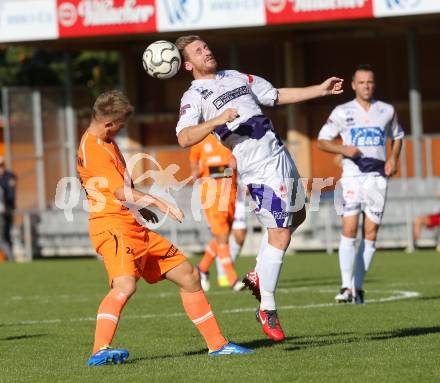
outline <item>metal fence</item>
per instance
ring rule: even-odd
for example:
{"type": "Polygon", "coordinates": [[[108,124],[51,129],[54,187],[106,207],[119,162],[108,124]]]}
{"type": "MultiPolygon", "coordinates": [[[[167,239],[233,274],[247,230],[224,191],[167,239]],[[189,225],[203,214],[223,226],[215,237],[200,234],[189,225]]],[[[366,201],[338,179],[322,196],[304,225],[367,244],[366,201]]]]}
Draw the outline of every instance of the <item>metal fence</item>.
{"type": "MultiPolygon", "coordinates": [[[[21,245],[15,248],[15,254],[24,259],[32,259],[35,255],[44,256],[53,256],[94,255],[88,236],[88,214],[82,207],[83,195],[72,212],[73,219],[67,220],[65,211],[58,209],[47,209],[43,211],[30,211],[25,214],[21,245]]],[[[412,225],[415,218],[420,215],[430,214],[440,210],[440,202],[434,193],[440,189],[440,177],[431,179],[402,181],[394,180],[390,182],[385,212],[377,240],[377,248],[400,248],[413,251],[412,225]]],[[[341,230],[341,219],[338,215],[332,197],[321,201],[318,209],[308,207],[307,219],[293,236],[288,252],[323,250],[330,254],[337,251],[341,230]]],[[[202,252],[211,239],[207,223],[201,211],[194,211],[191,201],[199,197],[192,195],[198,191],[189,186],[176,192],[172,193],[175,200],[185,213],[185,220],[181,224],[169,219],[157,231],[168,238],[187,253],[202,252]]],[[[247,217],[248,234],[242,254],[254,255],[258,252],[263,230],[253,214],[249,213],[247,217]]],[[[436,246],[439,236],[439,230],[424,230],[420,245],[430,247],[436,246]]]]}
{"type": "MultiPolygon", "coordinates": [[[[87,214],[79,209],[75,210],[75,222],[67,223],[64,219],[63,213],[54,209],[55,188],[60,178],[75,174],[76,152],[76,124],[72,106],[66,101],[61,89],[3,88],[2,93],[5,134],[6,157],[9,165],[18,176],[17,203],[16,253],[27,257],[31,254],[56,255],[92,254],[87,235],[87,214]]],[[[408,165],[411,152],[410,139],[404,141],[400,169],[402,178],[391,181],[386,211],[378,242],[378,247],[403,247],[411,249],[412,244],[410,227],[415,216],[433,211],[439,205],[434,196],[435,188],[440,189],[436,176],[440,171],[434,160],[440,144],[440,136],[432,135],[423,137],[425,171],[427,178],[422,180],[406,178],[409,173],[408,165]]],[[[291,247],[291,251],[324,249],[330,252],[337,248],[340,229],[340,220],[336,214],[331,201],[322,201],[319,212],[309,212],[307,220],[294,236],[291,247]]],[[[186,223],[181,226],[171,221],[162,229],[163,233],[180,246],[190,251],[201,251],[210,237],[206,222],[196,222],[187,215],[186,223]]],[[[164,169],[176,163],[181,165],[180,173],[176,173],[176,178],[183,179],[189,172],[187,159],[188,153],[176,146],[168,147],[139,147],[136,152],[149,153],[154,160],[142,161],[136,171],[142,173],[149,169],[155,169],[160,166],[164,169]]],[[[258,250],[261,228],[251,213],[249,219],[249,235],[244,252],[254,253],[258,250]]],[[[174,194],[176,201],[189,212],[189,187],[174,194]]],[[[436,233],[425,233],[425,244],[434,245],[436,233]]],[[[124,149],[127,157],[137,153],[124,149]]]]}

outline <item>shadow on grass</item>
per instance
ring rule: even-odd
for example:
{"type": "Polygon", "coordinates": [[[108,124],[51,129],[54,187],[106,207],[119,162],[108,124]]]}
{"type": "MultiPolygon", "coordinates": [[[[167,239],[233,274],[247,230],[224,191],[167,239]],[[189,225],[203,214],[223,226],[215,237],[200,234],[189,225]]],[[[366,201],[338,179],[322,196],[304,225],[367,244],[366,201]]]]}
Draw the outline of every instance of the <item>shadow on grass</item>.
{"type": "MultiPolygon", "coordinates": [[[[144,361],[148,361],[160,359],[178,358],[191,356],[202,355],[207,355],[207,349],[202,349],[202,350],[173,354],[159,355],[161,356],[156,355],[141,357],[132,359],[127,361],[126,364],[135,363],[144,361]]],[[[262,339],[256,339],[251,341],[245,342],[240,342],[239,345],[248,348],[255,350],[261,348],[273,347],[276,343],[266,338],[262,339]]],[[[302,338],[300,337],[287,337],[285,342],[287,342],[302,338]]]]}
{"type": "MultiPolygon", "coordinates": [[[[335,291],[337,291],[340,284],[340,279],[331,278],[319,277],[317,278],[298,278],[284,279],[279,282],[278,287],[282,288],[283,287],[316,287],[335,286],[335,291]]],[[[374,283],[380,281],[377,279],[369,279],[369,283],[374,283]]]]}
{"type": "MultiPolygon", "coordinates": [[[[334,332],[326,334],[321,334],[313,336],[296,336],[286,337],[285,341],[281,343],[276,343],[266,338],[257,339],[246,342],[240,342],[240,345],[254,350],[268,348],[276,346],[284,347],[284,351],[299,351],[311,348],[332,346],[337,345],[357,343],[372,341],[376,341],[426,335],[440,333],[440,327],[416,327],[412,328],[405,328],[382,332],[367,334],[368,335],[357,334],[350,332],[334,332]]],[[[127,361],[127,364],[160,359],[170,359],[201,355],[208,355],[205,348],[200,350],[174,354],[156,355],[141,357],[127,361]]]]}
{"type": "Polygon", "coordinates": [[[17,340],[30,339],[42,337],[47,336],[47,334],[31,334],[27,335],[21,335],[13,336],[2,338],[0,338],[0,341],[12,341],[17,340]]]}
{"type": "Polygon", "coordinates": [[[407,328],[392,330],[392,331],[373,334],[369,334],[368,337],[371,340],[382,340],[400,338],[419,336],[427,335],[431,334],[440,333],[440,326],[435,326],[433,327],[421,327],[407,328]]]}
{"type": "Polygon", "coordinates": [[[440,300],[440,296],[424,296],[416,298],[418,300],[440,300]]]}
{"type": "Polygon", "coordinates": [[[297,339],[286,347],[284,351],[299,351],[310,348],[331,346],[335,345],[356,343],[372,341],[379,341],[402,338],[419,336],[440,333],[440,327],[436,326],[432,327],[420,327],[396,329],[394,330],[368,334],[366,335],[350,333],[335,333],[305,337],[305,339],[297,339]]]}
{"type": "Polygon", "coordinates": [[[136,363],[144,361],[149,361],[161,359],[171,359],[185,357],[199,355],[204,355],[208,354],[206,349],[175,354],[158,355],[146,356],[132,359],[127,361],[125,364],[129,364],[136,363]]]}
{"type": "Polygon", "coordinates": [[[317,278],[303,278],[295,279],[291,279],[284,279],[278,283],[278,287],[282,288],[283,287],[313,287],[320,286],[318,287],[329,286],[338,286],[340,281],[335,279],[317,278]]]}

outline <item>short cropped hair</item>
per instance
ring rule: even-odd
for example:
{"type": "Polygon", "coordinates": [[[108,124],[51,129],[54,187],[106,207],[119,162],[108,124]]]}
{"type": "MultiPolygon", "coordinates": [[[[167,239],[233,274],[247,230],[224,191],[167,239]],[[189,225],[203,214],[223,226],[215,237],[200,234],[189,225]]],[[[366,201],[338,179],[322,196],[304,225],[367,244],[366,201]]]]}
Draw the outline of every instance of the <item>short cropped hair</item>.
{"type": "Polygon", "coordinates": [[[186,46],[190,44],[195,41],[202,41],[202,39],[197,35],[185,35],[187,36],[182,36],[177,39],[175,43],[176,46],[183,57],[186,61],[188,58],[188,56],[185,51],[186,46]]]}
{"type": "Polygon", "coordinates": [[[355,76],[355,74],[359,71],[366,71],[373,72],[374,74],[374,70],[371,64],[358,64],[353,73],[352,78],[353,80],[355,76]]]}
{"type": "Polygon", "coordinates": [[[98,96],[93,106],[92,111],[92,118],[95,120],[100,120],[104,118],[112,119],[112,121],[121,120],[127,120],[134,112],[134,107],[130,103],[126,95],[119,91],[115,90],[111,90],[103,93],[98,96]]]}

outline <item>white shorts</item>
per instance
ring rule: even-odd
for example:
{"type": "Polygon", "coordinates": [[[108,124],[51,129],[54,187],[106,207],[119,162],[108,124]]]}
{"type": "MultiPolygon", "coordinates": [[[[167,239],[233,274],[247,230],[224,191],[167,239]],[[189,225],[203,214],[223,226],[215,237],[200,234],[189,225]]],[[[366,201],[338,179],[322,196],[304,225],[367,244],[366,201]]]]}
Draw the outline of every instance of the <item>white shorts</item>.
{"type": "Polygon", "coordinates": [[[294,215],[304,207],[305,201],[305,192],[296,166],[292,158],[273,131],[271,130],[266,132],[264,136],[258,139],[248,139],[236,146],[233,151],[237,161],[237,167],[242,181],[248,188],[255,205],[255,214],[260,223],[267,228],[288,227],[292,225],[294,215]]]}
{"type": "Polygon", "coordinates": [[[367,175],[347,177],[342,177],[341,179],[343,206],[343,216],[350,216],[357,215],[363,210],[369,219],[376,224],[380,224],[383,215],[385,204],[387,189],[387,178],[379,175],[367,175]]]}
{"type": "Polygon", "coordinates": [[[242,185],[238,183],[237,194],[235,206],[235,210],[234,219],[232,227],[232,230],[245,229],[247,228],[246,220],[246,206],[245,202],[246,196],[246,189],[242,185]]]}

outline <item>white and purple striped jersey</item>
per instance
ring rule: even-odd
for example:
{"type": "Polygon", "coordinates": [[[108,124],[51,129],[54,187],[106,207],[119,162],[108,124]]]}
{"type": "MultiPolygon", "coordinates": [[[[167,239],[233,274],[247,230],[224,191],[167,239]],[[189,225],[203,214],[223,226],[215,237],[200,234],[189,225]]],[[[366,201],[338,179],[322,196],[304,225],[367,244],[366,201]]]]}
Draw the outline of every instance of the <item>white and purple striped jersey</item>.
{"type": "Polygon", "coordinates": [[[215,118],[228,108],[235,108],[240,116],[230,123],[216,127],[213,132],[222,143],[232,151],[237,161],[237,169],[242,181],[248,188],[255,203],[255,213],[262,224],[267,227],[286,227],[292,225],[294,212],[301,209],[304,191],[294,162],[274,130],[271,121],[263,115],[260,105],[267,106],[274,106],[278,96],[278,90],[262,77],[244,74],[234,70],[218,71],[215,79],[194,80],[189,89],[182,97],[180,109],[180,117],[176,129],[177,135],[184,129],[215,118]],[[296,198],[297,191],[301,194],[301,198],[296,198]]]}
{"type": "Polygon", "coordinates": [[[354,100],[338,106],[333,110],[325,125],[321,129],[318,136],[318,140],[333,140],[338,136],[342,137],[343,145],[355,146],[362,152],[362,156],[354,162],[353,160],[346,158],[343,159],[343,176],[355,176],[367,173],[381,173],[372,169],[370,165],[375,162],[379,163],[386,160],[386,141],[387,137],[394,139],[403,139],[404,133],[398,122],[397,115],[393,106],[384,102],[375,100],[373,101],[369,110],[367,112],[354,98],[354,100]],[[367,165],[363,171],[361,169],[365,163],[367,165]]]}
{"type": "Polygon", "coordinates": [[[230,137],[230,132],[234,131],[240,124],[250,119],[251,117],[263,114],[259,105],[269,106],[273,107],[278,95],[278,91],[269,82],[262,78],[254,75],[244,74],[234,70],[218,71],[215,79],[201,79],[192,81],[190,88],[185,92],[181,100],[180,111],[180,117],[176,129],[177,136],[182,129],[210,120],[216,117],[228,108],[232,108],[237,109],[239,116],[233,121],[215,130],[215,134],[221,139],[223,144],[232,150],[237,142],[234,137],[230,137]]]}

